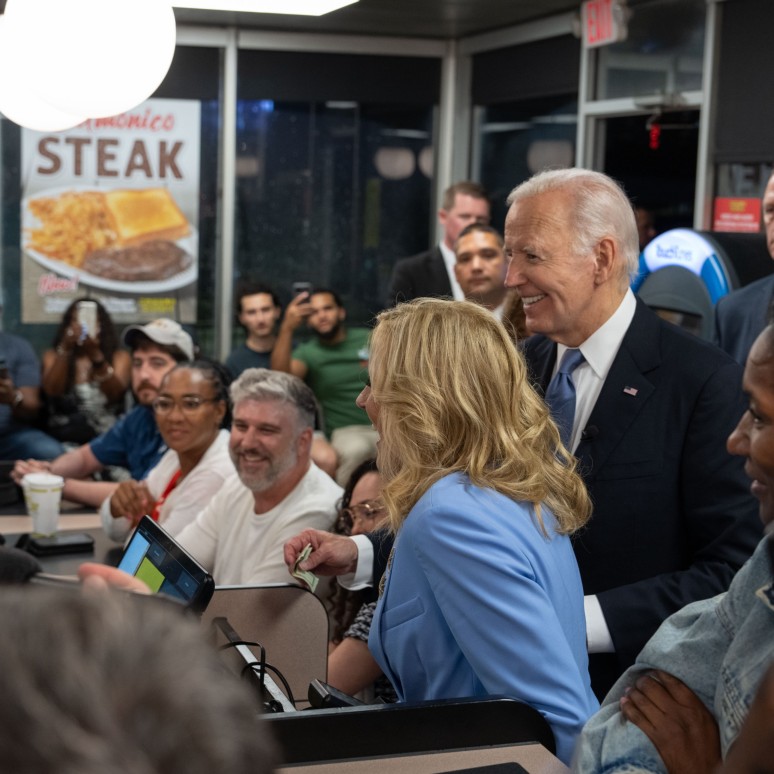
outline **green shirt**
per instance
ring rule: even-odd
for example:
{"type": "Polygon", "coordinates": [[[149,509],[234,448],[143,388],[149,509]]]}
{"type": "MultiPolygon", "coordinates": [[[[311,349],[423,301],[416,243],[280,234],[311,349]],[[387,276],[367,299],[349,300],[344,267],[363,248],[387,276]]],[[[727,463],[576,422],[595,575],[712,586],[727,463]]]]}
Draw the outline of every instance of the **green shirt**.
{"type": "Polygon", "coordinates": [[[328,436],[337,428],[353,425],[369,425],[370,421],[364,411],[355,405],[355,400],[364,387],[368,358],[368,345],[370,330],[362,328],[346,328],[345,339],[337,344],[323,344],[316,338],[297,347],[293,353],[293,358],[302,361],[307,367],[306,382],[313,391],[323,409],[324,429],[328,436]]]}

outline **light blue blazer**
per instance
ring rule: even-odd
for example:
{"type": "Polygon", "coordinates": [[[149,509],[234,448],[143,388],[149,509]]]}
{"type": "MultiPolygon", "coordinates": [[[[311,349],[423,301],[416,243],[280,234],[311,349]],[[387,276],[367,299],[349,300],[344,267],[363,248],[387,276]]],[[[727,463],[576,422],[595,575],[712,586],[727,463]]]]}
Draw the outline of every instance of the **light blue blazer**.
{"type": "Polygon", "coordinates": [[[372,624],[368,645],[402,701],[501,695],[517,698],[540,711],[551,726],[556,739],[558,758],[569,764],[575,740],[586,720],[599,707],[590,686],[586,648],[583,594],[579,573],[569,538],[554,534],[555,518],[544,506],[541,513],[550,538],[543,536],[530,505],[517,503],[494,491],[473,486],[463,474],[451,474],[433,485],[411,510],[397,538],[391,567],[372,624]]]}

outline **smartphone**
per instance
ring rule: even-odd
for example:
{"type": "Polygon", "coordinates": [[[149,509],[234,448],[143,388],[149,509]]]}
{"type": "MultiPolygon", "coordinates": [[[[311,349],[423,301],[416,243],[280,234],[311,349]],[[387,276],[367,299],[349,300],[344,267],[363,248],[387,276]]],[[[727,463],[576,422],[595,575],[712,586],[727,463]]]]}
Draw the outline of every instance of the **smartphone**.
{"type": "Polygon", "coordinates": [[[0,357],[0,378],[4,379],[8,378],[9,374],[6,362],[4,357],[0,357]]]}
{"type": "Polygon", "coordinates": [[[311,294],[313,288],[312,283],[308,282],[294,282],[292,285],[292,294],[294,297],[304,292],[311,294]]]}
{"type": "Polygon", "coordinates": [[[317,679],[313,679],[308,688],[308,700],[313,708],[318,709],[337,707],[357,706],[365,704],[364,702],[354,697],[343,692],[331,685],[317,679]]]}
{"type": "Polygon", "coordinates": [[[164,594],[182,601],[193,612],[200,613],[204,611],[214,592],[214,581],[211,575],[158,524],[146,514],[138,524],[127,545],[118,568],[142,580],[154,592],[164,594]]]}
{"type": "Polygon", "coordinates": [[[81,340],[85,339],[88,336],[93,339],[97,339],[99,335],[98,321],[97,316],[97,307],[96,302],[87,300],[78,302],[77,311],[77,320],[82,329],[81,340]]]}
{"type": "Polygon", "coordinates": [[[93,552],[94,544],[94,538],[87,533],[69,532],[65,532],[45,537],[37,536],[30,536],[24,547],[31,554],[42,557],[63,554],[93,552]]]}

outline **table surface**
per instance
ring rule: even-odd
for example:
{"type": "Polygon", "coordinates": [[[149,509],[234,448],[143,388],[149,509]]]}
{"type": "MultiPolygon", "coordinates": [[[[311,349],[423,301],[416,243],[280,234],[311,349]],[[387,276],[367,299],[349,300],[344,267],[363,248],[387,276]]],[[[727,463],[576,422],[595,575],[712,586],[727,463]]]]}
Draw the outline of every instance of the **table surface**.
{"type": "MultiPolygon", "coordinates": [[[[46,573],[74,575],[82,562],[97,562],[116,566],[123,552],[122,546],[112,541],[102,530],[99,513],[64,509],[60,516],[58,532],[86,532],[94,538],[94,547],[92,551],[41,557],[35,557],[46,573]]],[[[5,539],[5,545],[11,547],[15,546],[19,537],[31,531],[31,517],[18,512],[0,516],[0,533],[5,539]]]]}

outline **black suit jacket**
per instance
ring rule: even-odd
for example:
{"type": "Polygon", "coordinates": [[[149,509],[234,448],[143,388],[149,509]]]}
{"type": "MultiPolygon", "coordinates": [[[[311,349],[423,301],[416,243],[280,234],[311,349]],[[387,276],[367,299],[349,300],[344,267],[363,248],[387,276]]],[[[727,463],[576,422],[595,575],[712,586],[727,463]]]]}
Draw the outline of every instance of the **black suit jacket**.
{"type": "MultiPolygon", "coordinates": [[[[719,349],[660,319],[638,299],[636,312],[594,407],[576,455],[593,503],[593,517],[573,541],[586,594],[597,594],[616,649],[615,657],[591,657],[592,684],[599,697],[632,661],[663,620],[684,605],[726,590],[735,572],[752,553],[762,534],[757,503],[750,493],[742,459],[728,454],[725,441],[746,408],[741,392],[742,368],[719,349]]],[[[542,390],[548,385],[556,357],[556,345],[541,335],[526,340],[524,350],[533,377],[542,390]]]]}
{"type": "Polygon", "coordinates": [[[411,257],[401,259],[397,261],[394,267],[387,299],[387,306],[425,296],[440,297],[452,295],[452,290],[444,259],[439,246],[437,245],[430,250],[411,257]]]}
{"type": "Polygon", "coordinates": [[[719,300],[715,309],[715,320],[714,339],[718,346],[730,355],[743,366],[755,340],[762,330],[766,327],[770,305],[774,296],[774,273],[735,291],[719,300]]]}

